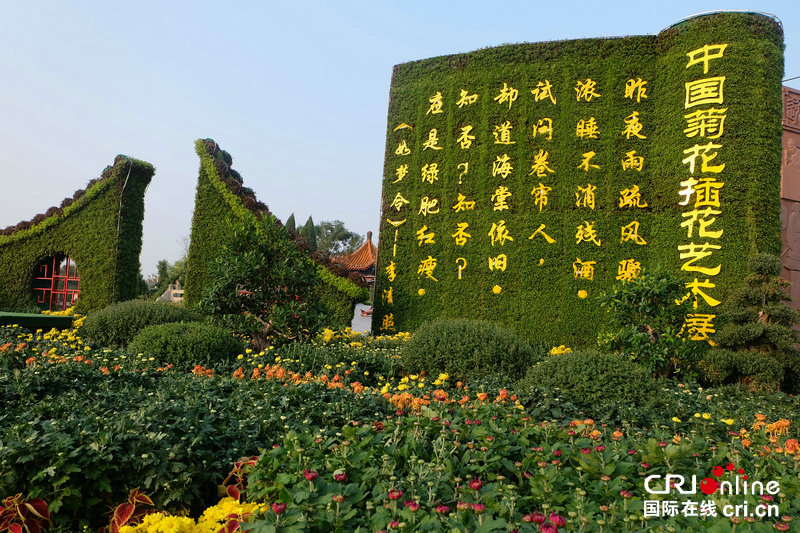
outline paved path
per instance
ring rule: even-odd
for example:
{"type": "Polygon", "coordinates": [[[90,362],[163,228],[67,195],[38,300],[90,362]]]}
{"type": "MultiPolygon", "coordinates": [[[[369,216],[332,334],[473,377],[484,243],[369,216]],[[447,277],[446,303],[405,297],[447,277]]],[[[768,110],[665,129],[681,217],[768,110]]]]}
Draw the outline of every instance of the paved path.
{"type": "Polygon", "coordinates": [[[353,319],[351,325],[351,329],[355,332],[363,332],[365,331],[369,333],[371,330],[371,322],[372,318],[371,316],[363,317],[360,312],[363,308],[365,310],[370,307],[360,303],[356,305],[353,319]]]}

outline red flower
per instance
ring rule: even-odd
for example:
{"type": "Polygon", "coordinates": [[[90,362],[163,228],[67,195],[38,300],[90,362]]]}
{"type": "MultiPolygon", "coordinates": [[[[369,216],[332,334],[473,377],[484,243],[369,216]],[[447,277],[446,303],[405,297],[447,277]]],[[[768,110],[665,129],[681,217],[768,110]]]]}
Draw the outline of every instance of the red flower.
{"type": "Polygon", "coordinates": [[[340,494],[336,495],[335,494],[332,498],[333,501],[337,503],[342,503],[344,500],[344,496],[340,494]]]}
{"type": "Polygon", "coordinates": [[[347,480],[347,476],[345,470],[340,470],[342,471],[338,471],[333,474],[333,479],[339,482],[343,482],[347,480]]]}
{"type": "Polygon", "coordinates": [[[449,506],[445,505],[438,505],[435,509],[437,513],[444,514],[448,512],[449,512],[450,508],[449,506]]]}
{"type": "Polygon", "coordinates": [[[395,500],[399,499],[402,495],[403,494],[402,490],[389,490],[388,493],[388,498],[391,500],[395,500]]]}
{"type": "Polygon", "coordinates": [[[314,470],[306,469],[304,471],[304,476],[307,480],[311,481],[315,480],[318,476],[318,472],[314,470]]]}
{"type": "Polygon", "coordinates": [[[552,524],[558,527],[562,527],[566,525],[566,519],[552,511],[547,520],[552,524]]]}
{"type": "Polygon", "coordinates": [[[276,514],[280,514],[284,512],[286,510],[287,504],[285,503],[279,503],[277,502],[272,504],[272,509],[276,514]]]}
{"type": "Polygon", "coordinates": [[[480,503],[476,503],[472,505],[472,507],[473,511],[477,514],[481,514],[485,512],[486,508],[484,504],[480,503]]]}
{"type": "Polygon", "coordinates": [[[480,479],[476,478],[473,479],[473,480],[469,482],[469,487],[474,490],[478,490],[482,487],[482,483],[480,479]]]}
{"type": "Polygon", "coordinates": [[[459,501],[457,503],[457,509],[460,511],[465,511],[470,509],[471,508],[471,504],[467,502],[459,501]]]}

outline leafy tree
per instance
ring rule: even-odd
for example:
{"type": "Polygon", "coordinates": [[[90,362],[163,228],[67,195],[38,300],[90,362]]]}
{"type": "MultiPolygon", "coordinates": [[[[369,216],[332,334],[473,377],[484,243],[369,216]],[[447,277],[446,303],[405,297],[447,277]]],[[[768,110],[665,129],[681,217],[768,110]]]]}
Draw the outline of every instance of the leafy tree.
{"type": "Polygon", "coordinates": [[[230,329],[252,336],[254,347],[262,349],[276,342],[307,337],[314,334],[324,318],[323,309],[313,294],[318,278],[315,264],[294,245],[285,226],[279,228],[273,215],[264,215],[259,222],[247,220],[235,223],[231,228],[232,239],[212,268],[212,278],[216,281],[207,290],[200,303],[201,310],[211,316],[215,322],[230,329]]]}
{"type": "Polygon", "coordinates": [[[293,212],[286,221],[285,223],[285,227],[290,231],[297,231],[296,228],[295,216],[293,212]]]}
{"type": "Polygon", "coordinates": [[[796,332],[792,329],[800,317],[797,311],[784,303],[791,299],[786,292],[790,283],[780,278],[781,264],[778,257],[763,253],[752,256],[748,262],[749,272],[742,287],[733,293],[719,311],[719,328],[714,338],[719,348],[709,352],[704,365],[708,381],[715,384],[739,381],[752,388],[773,390],[782,387],[790,391],[797,389],[800,376],[800,354],[796,347],[798,340],[796,332]]]}
{"type": "Polygon", "coordinates": [[[601,350],[623,354],[644,365],[654,376],[665,377],[680,372],[692,372],[699,355],[707,346],[703,343],[686,340],[680,335],[687,313],[685,302],[679,304],[686,292],[684,283],[674,274],[662,268],[658,267],[628,282],[619,282],[600,298],[601,306],[606,308],[610,315],[610,324],[598,335],[598,344],[601,350]]]}
{"type": "Polygon", "coordinates": [[[332,221],[322,221],[316,227],[316,238],[317,250],[325,252],[331,255],[347,253],[352,253],[362,245],[364,241],[363,237],[347,229],[342,221],[338,220],[332,221]]]}
{"type": "Polygon", "coordinates": [[[317,237],[316,228],[313,221],[312,216],[309,217],[305,224],[299,231],[300,236],[304,238],[308,246],[309,250],[313,252],[317,250],[317,237]]]}

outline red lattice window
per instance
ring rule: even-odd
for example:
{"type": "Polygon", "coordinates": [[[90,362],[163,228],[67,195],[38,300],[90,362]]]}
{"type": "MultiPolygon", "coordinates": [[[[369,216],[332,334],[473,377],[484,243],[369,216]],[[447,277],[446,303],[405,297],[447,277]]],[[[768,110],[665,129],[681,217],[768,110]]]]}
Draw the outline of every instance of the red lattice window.
{"type": "Polygon", "coordinates": [[[38,265],[34,274],[33,285],[33,292],[38,304],[42,309],[57,310],[63,310],[71,306],[77,301],[80,290],[80,278],[76,263],[67,256],[63,255],[58,255],[43,261],[38,265]]]}

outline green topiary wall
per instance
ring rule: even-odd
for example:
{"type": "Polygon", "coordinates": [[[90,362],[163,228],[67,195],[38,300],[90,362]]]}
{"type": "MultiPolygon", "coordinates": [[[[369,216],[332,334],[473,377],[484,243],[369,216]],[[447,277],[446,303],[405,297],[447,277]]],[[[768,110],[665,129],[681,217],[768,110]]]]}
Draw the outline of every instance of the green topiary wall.
{"type": "Polygon", "coordinates": [[[59,254],[69,255],[76,262],[81,279],[81,290],[76,309],[82,313],[101,308],[113,302],[134,298],[137,294],[140,268],[139,258],[142,244],[142,226],[145,191],[154,173],[154,166],[119,154],[112,165],[104,170],[100,179],[91,181],[86,189],[77,191],[73,197],[64,200],[59,208],[51,208],[47,213],[0,232],[0,310],[27,310],[35,308],[32,285],[35,268],[40,261],[59,254]]]}
{"type": "Polygon", "coordinates": [[[390,91],[373,331],[409,331],[438,316],[477,318],[502,322],[527,337],[557,344],[580,345],[593,342],[605,316],[594,297],[622,277],[630,260],[645,268],[659,264],[681,273],[690,298],[698,303],[694,318],[709,327],[688,325],[695,340],[705,340],[713,326],[713,308],[691,285],[697,277],[699,289],[720,302],[744,276],[747,257],[755,251],[780,252],[780,175],[782,28],[773,19],[757,14],[725,13],[692,18],[657,35],[511,45],[396,65],[390,91]],[[715,143],[705,170],[700,157],[692,174],[684,150],[715,143]],[[690,65],[692,52],[701,57],[705,45],[727,45],[719,57],[690,65]],[[685,213],[702,209],[689,237],[685,213]],[[719,208],[706,201],[703,187],[719,193],[719,208]],[[437,264],[429,277],[423,267],[430,257],[437,264]],[[475,208],[458,210],[460,195],[475,208]],[[503,242],[498,230],[504,226],[513,240],[503,242]],[[471,237],[457,240],[460,223],[471,237]],[[714,92],[724,75],[722,97],[714,92]],[[679,255],[700,252],[696,261],[679,255]],[[692,194],[683,182],[696,180],[692,194]],[[593,203],[584,193],[588,188],[594,192],[593,203]],[[537,192],[547,190],[547,204],[537,192]]]}
{"type": "MultiPolygon", "coordinates": [[[[269,212],[267,206],[257,200],[252,190],[242,186],[242,177],[231,168],[232,158],[211,139],[196,140],[196,151],[200,159],[200,166],[188,259],[184,296],[188,306],[195,305],[201,300],[204,288],[209,284],[209,269],[221,252],[229,236],[228,232],[229,222],[237,218],[249,217],[256,218],[259,213],[269,212]]],[[[335,276],[326,266],[320,265],[321,272],[318,296],[331,312],[329,326],[343,328],[350,325],[355,304],[367,297],[366,291],[346,279],[335,276]]]]}

